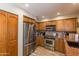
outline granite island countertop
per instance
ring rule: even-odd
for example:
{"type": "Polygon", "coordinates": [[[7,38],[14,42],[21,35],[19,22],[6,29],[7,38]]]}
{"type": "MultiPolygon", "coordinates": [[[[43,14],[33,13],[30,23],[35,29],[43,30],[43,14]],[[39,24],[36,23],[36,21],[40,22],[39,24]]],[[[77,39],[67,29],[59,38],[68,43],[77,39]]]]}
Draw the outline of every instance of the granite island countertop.
{"type": "Polygon", "coordinates": [[[70,47],[79,48],[79,42],[71,41],[67,41],[67,42],[70,47]]]}

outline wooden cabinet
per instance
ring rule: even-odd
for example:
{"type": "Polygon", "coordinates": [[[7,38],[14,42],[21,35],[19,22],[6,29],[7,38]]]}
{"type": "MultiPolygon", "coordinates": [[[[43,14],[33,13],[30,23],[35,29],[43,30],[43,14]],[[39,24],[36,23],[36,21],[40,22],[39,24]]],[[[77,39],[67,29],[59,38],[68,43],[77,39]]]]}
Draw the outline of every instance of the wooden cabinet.
{"type": "Polygon", "coordinates": [[[65,48],[65,55],[68,56],[79,56],[79,48],[71,46],[70,47],[66,40],[64,40],[65,48]]]}
{"type": "Polygon", "coordinates": [[[44,37],[43,36],[41,37],[39,43],[40,41],[40,46],[44,46],[44,37]]]}
{"type": "Polygon", "coordinates": [[[56,31],[59,32],[65,31],[68,32],[76,32],[76,22],[77,18],[68,18],[70,19],[66,19],[56,20],[50,21],[38,23],[36,27],[38,30],[45,30],[45,26],[48,25],[56,25],[56,31]]]}
{"type": "Polygon", "coordinates": [[[45,30],[45,23],[41,23],[39,24],[40,30],[45,30]]]}
{"type": "Polygon", "coordinates": [[[29,17],[25,16],[23,16],[23,21],[29,23],[34,24],[35,22],[35,20],[29,17]]]}
{"type": "Polygon", "coordinates": [[[7,23],[8,27],[7,29],[8,33],[8,46],[9,50],[8,48],[9,55],[15,56],[19,54],[16,53],[18,53],[18,49],[17,51],[18,47],[17,44],[18,46],[18,40],[17,42],[18,38],[18,16],[10,13],[8,13],[8,19],[7,23]]]}
{"type": "Polygon", "coordinates": [[[35,23],[36,27],[36,30],[40,30],[40,23],[35,23]]]}
{"type": "Polygon", "coordinates": [[[65,50],[64,40],[62,39],[56,39],[55,42],[55,50],[63,53],[65,52],[64,48],[65,50]]]}
{"type": "Polygon", "coordinates": [[[64,31],[65,30],[64,27],[64,21],[63,20],[60,20],[56,21],[56,31],[64,31]]]}
{"type": "Polygon", "coordinates": [[[64,23],[65,31],[74,32],[76,32],[76,18],[74,18],[70,19],[64,20],[64,23]]]}
{"type": "Polygon", "coordinates": [[[13,55],[18,55],[17,49],[18,51],[17,41],[18,37],[17,39],[18,35],[17,36],[18,30],[17,32],[18,28],[18,16],[7,12],[5,11],[0,10],[0,55],[4,56],[5,55],[10,55],[15,56],[13,55]]]}
{"type": "Polygon", "coordinates": [[[69,18],[69,19],[57,20],[56,23],[56,31],[60,31],[58,32],[62,31],[71,32],[76,32],[76,18],[69,18]]]}
{"type": "Polygon", "coordinates": [[[7,52],[7,48],[6,50],[7,46],[7,40],[6,42],[7,38],[7,13],[3,11],[0,10],[0,55],[7,55],[8,53],[7,52]]]}
{"type": "Polygon", "coordinates": [[[40,36],[36,37],[36,46],[44,46],[44,37],[43,36],[40,36]]]}
{"type": "Polygon", "coordinates": [[[36,24],[36,29],[39,30],[45,30],[45,27],[48,25],[56,25],[56,21],[49,21],[45,22],[41,22],[36,24]]]}

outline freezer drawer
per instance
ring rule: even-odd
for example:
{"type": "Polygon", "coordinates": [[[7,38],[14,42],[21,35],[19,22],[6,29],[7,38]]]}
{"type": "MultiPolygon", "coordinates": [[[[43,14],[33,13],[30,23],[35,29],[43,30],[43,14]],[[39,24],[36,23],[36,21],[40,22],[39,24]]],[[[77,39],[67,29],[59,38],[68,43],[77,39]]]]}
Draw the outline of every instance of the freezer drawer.
{"type": "Polygon", "coordinates": [[[34,43],[30,44],[29,48],[30,46],[30,52],[29,50],[30,54],[34,52],[36,47],[35,48],[35,43],[34,43]]]}
{"type": "Polygon", "coordinates": [[[31,53],[29,53],[30,45],[24,45],[23,54],[23,56],[27,56],[31,53]]]}

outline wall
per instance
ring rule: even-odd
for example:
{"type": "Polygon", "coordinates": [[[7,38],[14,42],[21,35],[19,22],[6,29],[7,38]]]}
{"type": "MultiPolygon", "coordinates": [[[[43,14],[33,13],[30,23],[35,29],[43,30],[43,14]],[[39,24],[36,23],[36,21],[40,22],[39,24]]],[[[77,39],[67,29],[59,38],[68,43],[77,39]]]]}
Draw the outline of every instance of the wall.
{"type": "Polygon", "coordinates": [[[13,13],[18,15],[18,55],[21,56],[23,55],[23,15],[30,16],[28,17],[34,18],[36,17],[34,17],[25,11],[17,7],[13,4],[5,4],[7,3],[3,4],[5,3],[0,3],[0,9],[3,10],[13,13]]]}

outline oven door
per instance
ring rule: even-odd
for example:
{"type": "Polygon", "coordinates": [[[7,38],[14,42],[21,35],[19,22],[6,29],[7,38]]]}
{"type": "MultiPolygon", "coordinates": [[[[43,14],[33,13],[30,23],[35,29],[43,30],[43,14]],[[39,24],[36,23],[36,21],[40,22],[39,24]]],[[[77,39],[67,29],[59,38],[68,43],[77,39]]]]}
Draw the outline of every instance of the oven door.
{"type": "Polygon", "coordinates": [[[50,39],[45,39],[45,45],[51,46],[54,47],[54,40],[50,39]]]}

